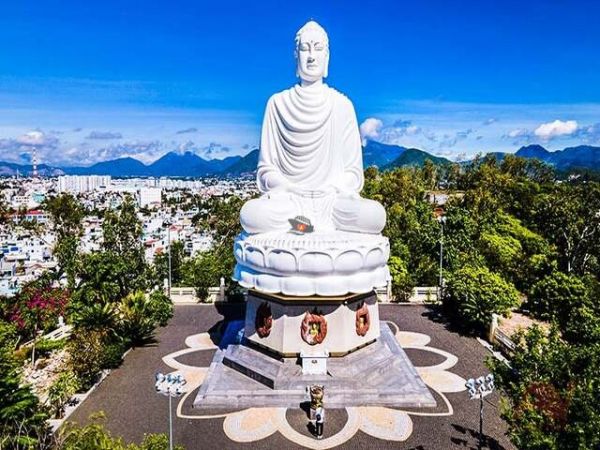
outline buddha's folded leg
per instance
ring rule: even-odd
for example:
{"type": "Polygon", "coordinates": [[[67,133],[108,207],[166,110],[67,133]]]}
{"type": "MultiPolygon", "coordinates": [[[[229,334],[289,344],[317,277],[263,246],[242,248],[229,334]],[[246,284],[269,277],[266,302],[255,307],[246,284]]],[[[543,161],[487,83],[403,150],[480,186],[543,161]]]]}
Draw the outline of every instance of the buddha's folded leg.
{"type": "Polygon", "coordinates": [[[347,231],[375,234],[380,234],[386,224],[386,212],[382,205],[375,201],[361,198],[338,198],[334,204],[333,209],[333,220],[337,229],[347,231]]]}
{"type": "Polygon", "coordinates": [[[240,221],[243,228],[246,232],[251,234],[290,229],[289,219],[295,217],[298,213],[298,208],[295,202],[290,198],[285,196],[279,197],[271,197],[265,195],[259,198],[251,200],[245,203],[240,212],[240,221]]]}

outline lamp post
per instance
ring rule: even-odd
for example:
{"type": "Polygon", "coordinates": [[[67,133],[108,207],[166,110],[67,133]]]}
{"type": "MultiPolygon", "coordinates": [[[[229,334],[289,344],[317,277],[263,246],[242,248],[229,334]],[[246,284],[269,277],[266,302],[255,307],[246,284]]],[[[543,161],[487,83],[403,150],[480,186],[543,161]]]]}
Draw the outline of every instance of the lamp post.
{"type": "Polygon", "coordinates": [[[167,228],[167,236],[168,258],[168,284],[167,286],[169,299],[171,300],[172,273],[171,245],[170,230],[172,222],[168,220],[163,223],[167,228]]]}
{"type": "Polygon", "coordinates": [[[170,230],[171,226],[169,223],[168,230],[168,283],[168,295],[170,301],[171,299],[172,276],[172,264],[171,245],[170,230]]]}
{"type": "Polygon", "coordinates": [[[161,394],[169,397],[169,449],[173,450],[173,431],[172,408],[172,398],[181,396],[185,391],[184,386],[186,381],[182,374],[175,375],[169,374],[165,375],[159,372],[155,373],[155,387],[157,392],[161,394]]]}
{"type": "Polygon", "coordinates": [[[443,246],[444,232],[444,228],[446,221],[446,217],[443,215],[441,215],[436,218],[440,224],[440,243],[439,266],[439,271],[438,294],[438,301],[441,301],[443,285],[443,246]]]}
{"type": "Polygon", "coordinates": [[[492,393],[495,388],[494,381],[494,377],[491,373],[484,377],[482,376],[476,379],[471,378],[464,384],[467,388],[470,399],[475,399],[479,398],[480,402],[479,432],[479,440],[478,449],[481,450],[483,443],[483,404],[484,406],[483,398],[492,393]]]}

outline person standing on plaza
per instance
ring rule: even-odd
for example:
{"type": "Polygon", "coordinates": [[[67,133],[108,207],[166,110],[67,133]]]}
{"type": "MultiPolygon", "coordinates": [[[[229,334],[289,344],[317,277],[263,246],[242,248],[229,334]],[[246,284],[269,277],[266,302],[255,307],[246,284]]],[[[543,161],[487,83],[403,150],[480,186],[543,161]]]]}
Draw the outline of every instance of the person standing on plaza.
{"type": "Polygon", "coordinates": [[[320,406],[316,409],[315,414],[315,419],[316,417],[315,426],[316,435],[317,439],[322,439],[323,433],[324,424],[325,416],[325,412],[324,407],[320,406]]]}

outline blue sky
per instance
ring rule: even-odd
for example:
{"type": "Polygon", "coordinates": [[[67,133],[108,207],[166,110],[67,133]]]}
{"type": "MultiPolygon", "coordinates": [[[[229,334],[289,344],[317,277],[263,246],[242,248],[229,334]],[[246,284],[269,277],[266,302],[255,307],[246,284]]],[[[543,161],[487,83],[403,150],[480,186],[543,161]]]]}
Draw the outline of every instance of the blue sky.
{"type": "Polygon", "coordinates": [[[62,1],[3,2],[0,12],[0,159],[24,162],[34,146],[43,161],[56,164],[87,164],[114,157],[133,156],[148,162],[171,150],[190,150],[209,158],[245,153],[258,143],[264,105],[269,95],[294,84],[293,38],[297,29],[312,17],[329,32],[331,54],[329,83],[352,98],[365,138],[423,149],[452,158],[463,158],[481,151],[514,151],[526,143],[540,143],[552,150],[583,143],[600,145],[600,26],[600,1],[381,1],[262,2],[238,1],[116,1],[88,2],[62,1]]]}

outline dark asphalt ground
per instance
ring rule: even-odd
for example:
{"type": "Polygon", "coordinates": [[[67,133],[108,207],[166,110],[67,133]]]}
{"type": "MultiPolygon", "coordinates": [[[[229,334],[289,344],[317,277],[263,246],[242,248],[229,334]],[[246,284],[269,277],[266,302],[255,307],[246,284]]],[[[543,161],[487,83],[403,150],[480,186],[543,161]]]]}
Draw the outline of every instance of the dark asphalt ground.
{"type": "MultiPolygon", "coordinates": [[[[115,435],[121,436],[127,441],[140,442],[145,433],[168,433],[168,398],[156,394],[154,388],[154,372],[159,371],[168,372],[173,370],[162,362],[162,357],[174,351],[186,348],[184,341],[187,336],[205,331],[218,326],[221,321],[243,318],[243,305],[180,305],[175,307],[175,314],[169,325],[159,331],[157,345],[131,350],[121,367],[113,371],[105,380],[68,419],[83,425],[94,412],[103,411],[106,416],[105,425],[115,435]]],[[[413,433],[407,441],[400,443],[379,440],[359,431],[352,439],[339,448],[379,449],[477,449],[479,420],[478,401],[469,400],[466,392],[446,394],[454,408],[454,415],[445,417],[412,417],[414,427],[413,433]]],[[[429,345],[456,355],[460,360],[450,371],[466,379],[489,373],[483,362],[489,353],[473,338],[462,336],[450,330],[424,306],[380,305],[380,319],[394,322],[401,330],[423,333],[432,337],[429,345]]],[[[204,420],[174,419],[174,443],[183,445],[187,450],[244,448],[269,449],[293,449],[298,447],[277,433],[263,440],[246,444],[240,444],[230,441],[223,432],[223,419],[204,420]]],[[[497,393],[486,397],[484,430],[486,443],[485,449],[514,449],[505,434],[506,426],[499,416],[497,393]]],[[[346,410],[328,410],[325,438],[341,429],[346,420],[346,410]]],[[[441,357],[424,351],[407,349],[407,353],[416,367],[435,364],[441,361],[441,357]]],[[[212,358],[213,351],[194,352],[177,360],[192,365],[208,366],[212,358]]],[[[297,431],[308,434],[305,412],[299,410],[287,410],[288,421],[297,431]]],[[[439,407],[431,412],[446,410],[442,400],[435,394],[439,407]]],[[[192,394],[186,403],[191,403],[196,395],[192,394]]]]}

